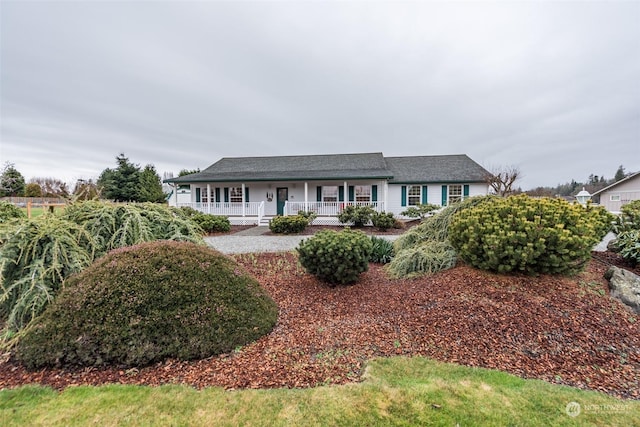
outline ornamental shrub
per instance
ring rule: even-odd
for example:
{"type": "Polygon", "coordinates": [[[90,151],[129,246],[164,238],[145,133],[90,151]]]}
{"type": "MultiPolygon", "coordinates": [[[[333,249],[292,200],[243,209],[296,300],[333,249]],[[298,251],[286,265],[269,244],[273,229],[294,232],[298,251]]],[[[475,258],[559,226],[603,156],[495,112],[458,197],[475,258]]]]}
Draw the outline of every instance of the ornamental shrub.
{"type": "Polygon", "coordinates": [[[640,229],[634,230],[622,231],[617,237],[616,244],[620,249],[620,255],[633,266],[640,264],[640,229]]]}
{"type": "Polygon", "coordinates": [[[47,304],[53,300],[67,277],[73,273],[79,272],[91,264],[94,254],[94,239],[89,233],[76,224],[53,215],[45,215],[33,219],[4,226],[0,231],[0,241],[4,242],[0,248],[0,323],[4,323],[9,329],[15,331],[21,329],[44,310],[47,304]]]}
{"type": "Polygon", "coordinates": [[[286,234],[299,233],[303,231],[309,224],[309,219],[301,215],[294,215],[292,216],[277,216],[273,218],[269,221],[269,226],[270,230],[274,233],[281,234],[286,234]]]}
{"type": "Polygon", "coordinates": [[[297,214],[307,219],[308,223],[310,226],[317,217],[317,213],[312,211],[308,211],[300,210],[297,214]]]}
{"type": "Polygon", "coordinates": [[[640,230],[640,200],[636,200],[621,206],[621,212],[616,221],[614,228],[616,233],[621,233],[626,231],[635,230],[640,230]]]}
{"type": "Polygon", "coordinates": [[[421,204],[414,206],[409,207],[404,211],[399,214],[405,216],[412,218],[424,218],[428,216],[433,212],[441,208],[440,206],[432,204],[421,204]]]}
{"type": "Polygon", "coordinates": [[[153,203],[133,203],[127,204],[96,201],[87,201],[68,205],[61,216],[79,225],[95,238],[97,255],[99,256],[113,249],[156,240],[165,240],[188,241],[196,243],[203,243],[202,236],[202,230],[194,221],[190,220],[184,210],[153,203]]]}
{"type": "Polygon", "coordinates": [[[457,259],[456,252],[449,242],[449,228],[452,220],[457,213],[475,206],[492,201],[497,196],[479,196],[466,199],[459,203],[452,204],[432,215],[422,220],[420,224],[402,235],[394,242],[395,256],[386,268],[392,277],[411,277],[424,274],[431,274],[441,270],[453,267],[457,259]]]}
{"type": "Polygon", "coordinates": [[[346,229],[339,232],[328,230],[322,231],[316,234],[311,238],[302,241],[296,249],[299,255],[300,262],[307,272],[316,276],[321,280],[333,285],[354,283],[360,274],[368,270],[368,265],[373,246],[372,241],[363,232],[346,229]]]}
{"type": "Polygon", "coordinates": [[[276,322],[278,307],[255,280],[230,259],[210,248],[186,242],[159,241],[113,250],[80,273],[71,277],[58,297],[24,334],[17,344],[15,357],[31,370],[49,366],[73,367],[114,365],[124,367],[143,366],[171,358],[186,360],[203,358],[227,352],[253,341],[270,331],[276,322]]]}
{"type": "Polygon", "coordinates": [[[570,204],[562,199],[540,198],[532,198],[525,195],[519,195],[506,198],[497,198],[489,203],[484,203],[457,213],[454,217],[449,229],[449,239],[463,260],[478,268],[504,273],[511,272],[565,274],[570,274],[580,271],[590,258],[592,247],[601,240],[608,230],[607,221],[608,216],[603,214],[600,208],[591,207],[587,209],[578,204],[570,204]]]}
{"type": "Polygon", "coordinates": [[[389,212],[390,213],[382,212],[374,212],[371,217],[371,221],[374,227],[376,227],[382,231],[386,231],[394,227],[396,223],[396,219],[394,217],[393,213],[389,212]]]}
{"type": "Polygon", "coordinates": [[[366,205],[347,205],[338,216],[339,221],[344,224],[353,224],[354,227],[363,227],[369,223],[376,211],[370,206],[366,205]]]}
{"type": "Polygon", "coordinates": [[[22,210],[11,203],[3,201],[0,201],[0,224],[7,222],[14,219],[26,219],[27,217],[25,213],[22,210]]]}
{"type": "Polygon", "coordinates": [[[199,225],[205,233],[226,232],[230,231],[231,225],[228,217],[216,215],[201,213],[200,212],[190,218],[199,225]]]}
{"type": "Polygon", "coordinates": [[[447,242],[429,241],[425,241],[419,244],[401,251],[393,259],[393,267],[388,270],[391,276],[395,278],[409,278],[426,274],[431,274],[454,267],[456,263],[457,257],[455,249],[447,242]]]}
{"type": "Polygon", "coordinates": [[[387,239],[374,236],[370,237],[372,244],[372,250],[369,261],[374,263],[383,264],[387,264],[392,260],[394,256],[394,252],[393,243],[387,239]]]}

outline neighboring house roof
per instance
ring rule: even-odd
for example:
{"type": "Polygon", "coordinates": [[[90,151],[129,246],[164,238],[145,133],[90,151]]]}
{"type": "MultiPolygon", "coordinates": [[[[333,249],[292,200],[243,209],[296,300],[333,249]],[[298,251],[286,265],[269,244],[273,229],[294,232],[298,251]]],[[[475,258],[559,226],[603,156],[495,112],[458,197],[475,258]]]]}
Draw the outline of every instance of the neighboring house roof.
{"type": "Polygon", "coordinates": [[[592,197],[609,190],[621,184],[631,180],[638,176],[640,176],[640,171],[639,171],[628,176],[606,187],[595,192],[591,195],[592,197]]]}
{"type": "Polygon", "coordinates": [[[360,179],[389,179],[391,183],[466,182],[481,182],[485,180],[487,171],[465,155],[393,157],[385,158],[382,153],[358,153],[346,154],[254,157],[223,158],[198,173],[165,180],[174,183],[203,182],[271,181],[360,179]]]}
{"type": "Polygon", "coordinates": [[[440,183],[469,182],[486,182],[489,172],[466,155],[441,155],[437,156],[386,157],[385,159],[389,168],[393,173],[393,177],[389,183],[429,183],[436,182],[440,183]]]}

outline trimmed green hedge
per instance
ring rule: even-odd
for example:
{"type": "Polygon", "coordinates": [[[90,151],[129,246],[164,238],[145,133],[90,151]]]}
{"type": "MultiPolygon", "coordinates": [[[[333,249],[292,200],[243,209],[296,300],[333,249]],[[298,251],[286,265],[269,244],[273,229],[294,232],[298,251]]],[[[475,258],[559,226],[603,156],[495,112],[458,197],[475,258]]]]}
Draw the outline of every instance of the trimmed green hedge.
{"type": "Polygon", "coordinates": [[[37,369],[48,366],[143,366],[170,358],[176,358],[185,360],[203,358],[226,352],[255,340],[272,329],[277,319],[277,306],[255,280],[240,268],[234,261],[207,247],[185,242],[158,241],[114,250],[80,273],[69,278],[56,299],[25,333],[18,343],[15,356],[18,360],[30,369],[37,369]]]}

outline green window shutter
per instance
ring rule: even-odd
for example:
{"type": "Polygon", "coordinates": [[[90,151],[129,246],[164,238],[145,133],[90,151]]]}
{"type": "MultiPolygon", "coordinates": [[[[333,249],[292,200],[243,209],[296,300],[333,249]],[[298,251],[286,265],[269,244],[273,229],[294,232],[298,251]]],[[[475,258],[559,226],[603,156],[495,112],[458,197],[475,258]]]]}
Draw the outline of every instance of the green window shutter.
{"type": "Polygon", "coordinates": [[[322,201],[322,188],[321,186],[317,186],[316,192],[317,194],[317,201],[320,202],[322,201]]]}
{"type": "Polygon", "coordinates": [[[355,195],[354,186],[350,186],[348,187],[349,197],[349,201],[355,201],[355,195]]]}
{"type": "Polygon", "coordinates": [[[403,207],[407,206],[407,187],[408,186],[404,185],[402,186],[401,187],[401,206],[403,207]]]}
{"type": "Polygon", "coordinates": [[[448,189],[447,185],[442,185],[442,201],[441,205],[443,206],[447,206],[447,201],[448,189]]]}
{"type": "Polygon", "coordinates": [[[196,201],[197,203],[201,202],[201,188],[197,187],[196,186],[195,198],[196,196],[196,201]]]}
{"type": "Polygon", "coordinates": [[[468,198],[469,196],[469,185],[464,185],[463,188],[463,194],[464,198],[468,198]]]}
{"type": "Polygon", "coordinates": [[[425,206],[428,202],[428,195],[427,190],[428,192],[428,186],[424,185],[423,187],[422,185],[422,196],[421,194],[422,199],[421,203],[425,206]]]}
{"type": "Polygon", "coordinates": [[[245,187],[245,200],[243,201],[248,202],[249,202],[249,187],[245,187]]]}
{"type": "Polygon", "coordinates": [[[340,186],[339,189],[339,201],[343,201],[345,200],[344,193],[344,186],[340,186]]]}
{"type": "Polygon", "coordinates": [[[377,202],[377,185],[372,185],[372,192],[371,190],[372,198],[372,202],[377,202]]]}
{"type": "Polygon", "coordinates": [[[215,200],[216,202],[220,202],[221,201],[220,198],[220,188],[215,188],[215,200]]]}
{"type": "Polygon", "coordinates": [[[229,188],[225,187],[224,190],[224,202],[227,203],[229,202],[229,188]]]}

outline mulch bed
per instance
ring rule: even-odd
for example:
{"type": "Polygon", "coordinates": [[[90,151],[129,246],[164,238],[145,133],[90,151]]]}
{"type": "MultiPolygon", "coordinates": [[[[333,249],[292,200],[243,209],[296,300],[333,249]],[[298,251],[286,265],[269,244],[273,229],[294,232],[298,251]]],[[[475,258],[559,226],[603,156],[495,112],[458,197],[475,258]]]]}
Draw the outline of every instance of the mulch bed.
{"type": "Polygon", "coordinates": [[[203,360],[189,362],[172,360],[141,369],[94,369],[72,370],[50,369],[31,372],[8,360],[0,364],[0,388],[37,383],[60,389],[71,385],[117,383],[153,385],[180,383],[196,387],[219,386],[229,389],[248,388],[303,387],[359,381],[367,360],[376,357],[420,355],[447,362],[497,369],[521,376],[600,391],[625,398],[640,399],[640,317],[609,297],[603,274],[607,265],[593,260],[583,273],[573,278],[549,276],[502,276],[476,270],[464,265],[432,276],[406,280],[390,280],[381,266],[373,264],[356,285],[345,287],[329,287],[301,271],[294,253],[238,255],[234,257],[254,274],[278,304],[280,311],[278,323],[270,334],[234,352],[203,360]]]}

